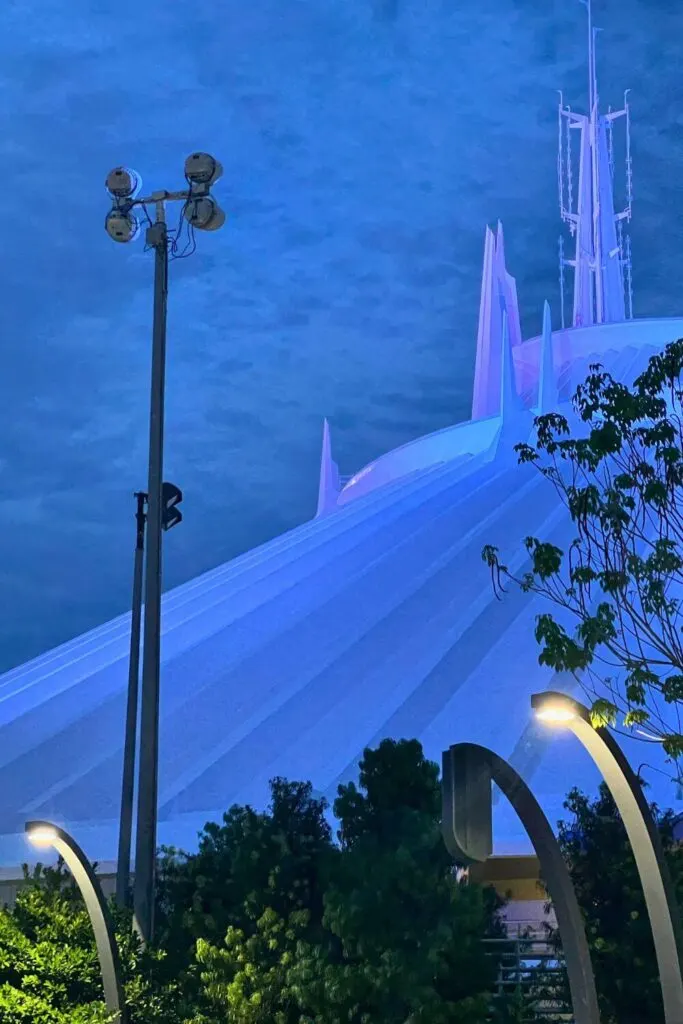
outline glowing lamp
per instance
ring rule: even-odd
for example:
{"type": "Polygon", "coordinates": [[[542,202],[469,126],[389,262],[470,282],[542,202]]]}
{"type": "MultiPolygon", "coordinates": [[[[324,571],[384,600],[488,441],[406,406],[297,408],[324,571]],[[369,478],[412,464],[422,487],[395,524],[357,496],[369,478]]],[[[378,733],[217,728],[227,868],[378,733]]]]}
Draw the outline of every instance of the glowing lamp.
{"type": "Polygon", "coordinates": [[[31,844],[40,847],[48,847],[54,845],[58,838],[57,830],[53,827],[48,825],[37,825],[27,829],[26,833],[27,837],[31,844]]]}

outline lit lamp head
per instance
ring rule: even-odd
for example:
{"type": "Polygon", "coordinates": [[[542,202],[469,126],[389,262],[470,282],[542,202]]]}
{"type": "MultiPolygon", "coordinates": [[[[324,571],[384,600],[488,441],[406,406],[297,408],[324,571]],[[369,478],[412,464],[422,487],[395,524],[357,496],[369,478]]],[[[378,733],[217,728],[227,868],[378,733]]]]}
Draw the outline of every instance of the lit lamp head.
{"type": "Polygon", "coordinates": [[[574,700],[563,695],[556,693],[543,693],[531,695],[531,705],[537,719],[543,723],[560,727],[565,726],[574,721],[578,714],[574,700]]]}
{"type": "Polygon", "coordinates": [[[25,833],[29,841],[32,845],[43,848],[53,846],[59,837],[56,828],[44,823],[27,822],[25,826],[25,833]]]}

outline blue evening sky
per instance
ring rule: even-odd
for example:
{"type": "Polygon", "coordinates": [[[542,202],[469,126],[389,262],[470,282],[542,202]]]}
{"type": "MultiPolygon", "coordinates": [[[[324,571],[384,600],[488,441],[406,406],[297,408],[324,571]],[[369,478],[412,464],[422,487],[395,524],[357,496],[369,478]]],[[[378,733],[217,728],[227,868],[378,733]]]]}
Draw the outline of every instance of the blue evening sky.
{"type": "MultiPolygon", "coordinates": [[[[0,424],[0,671],[124,611],[129,602],[134,490],[145,486],[152,264],[142,245],[117,246],[104,234],[105,174],[120,162],[140,170],[147,190],[181,187],[184,157],[198,147],[218,155],[226,172],[216,191],[228,213],[228,224],[215,235],[198,235],[196,255],[171,265],[166,477],[183,486],[185,522],[166,542],[166,585],[175,585],[301,522],[314,512],[322,418],[330,418],[335,455],[344,474],[405,441],[468,416],[484,226],[503,219],[510,271],[516,275],[526,332],[538,330],[544,297],[557,309],[556,89],[577,106],[585,100],[585,10],[573,0],[227,0],[212,3],[10,0],[0,7],[2,190],[0,424]]],[[[633,238],[636,314],[665,315],[683,312],[680,269],[683,246],[683,25],[680,0],[595,0],[595,20],[601,26],[599,72],[604,104],[620,105],[624,86],[632,88],[635,195],[633,238]]]]}

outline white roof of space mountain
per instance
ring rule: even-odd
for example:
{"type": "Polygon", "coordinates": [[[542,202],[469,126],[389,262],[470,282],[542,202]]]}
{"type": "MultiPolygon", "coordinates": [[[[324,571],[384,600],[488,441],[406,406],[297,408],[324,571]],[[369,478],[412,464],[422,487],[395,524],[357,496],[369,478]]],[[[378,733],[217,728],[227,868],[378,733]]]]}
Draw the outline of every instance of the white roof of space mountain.
{"type": "MultiPolygon", "coordinates": [[[[511,445],[528,435],[532,416],[511,388],[510,356],[519,379],[552,348],[559,374],[557,402],[597,357],[619,378],[629,381],[654,351],[683,334],[683,319],[619,323],[557,332],[503,351],[500,414],[452,427],[393,451],[352,478],[325,514],[163,596],[162,676],[159,791],[160,841],[189,844],[205,820],[221,814],[233,801],[264,805],[272,775],[311,780],[318,791],[334,798],[337,784],[353,774],[362,749],[387,737],[419,737],[429,757],[439,760],[442,749],[459,740],[481,741],[512,760],[534,787],[552,820],[560,815],[562,798],[571,785],[595,782],[585,756],[572,739],[549,737],[530,722],[529,694],[547,687],[565,688],[538,664],[532,625],[540,604],[514,591],[497,601],[480,551],[485,543],[500,544],[511,568],[523,564],[522,538],[530,532],[563,544],[572,530],[552,489],[534,469],[517,466],[511,445]]],[[[27,818],[45,817],[66,825],[97,859],[115,857],[130,619],[123,616],[0,677],[0,863],[13,864],[28,856],[17,835],[27,818]]],[[[498,851],[528,848],[511,815],[500,807],[495,828],[498,851]]],[[[536,406],[538,396],[527,392],[526,405],[536,406]]],[[[667,780],[663,802],[674,802],[667,780]]],[[[640,760],[655,760],[649,745],[640,760]]]]}

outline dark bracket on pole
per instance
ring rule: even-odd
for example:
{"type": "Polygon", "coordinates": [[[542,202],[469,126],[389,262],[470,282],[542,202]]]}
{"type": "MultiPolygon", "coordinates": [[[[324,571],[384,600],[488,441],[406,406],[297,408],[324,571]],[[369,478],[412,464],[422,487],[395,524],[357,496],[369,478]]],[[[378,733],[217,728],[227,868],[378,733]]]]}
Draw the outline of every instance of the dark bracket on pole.
{"type": "Polygon", "coordinates": [[[167,531],[177,525],[182,521],[183,517],[182,513],[178,507],[183,499],[183,494],[180,488],[173,484],[165,481],[162,485],[162,530],[167,531]]]}
{"type": "Polygon", "coordinates": [[[136,548],[140,550],[144,549],[144,536],[146,520],[146,508],[148,496],[145,492],[134,492],[137,504],[136,511],[136,548]]]}

